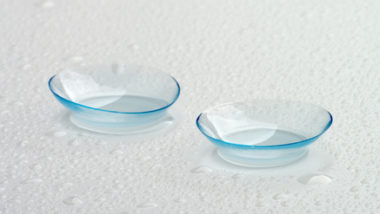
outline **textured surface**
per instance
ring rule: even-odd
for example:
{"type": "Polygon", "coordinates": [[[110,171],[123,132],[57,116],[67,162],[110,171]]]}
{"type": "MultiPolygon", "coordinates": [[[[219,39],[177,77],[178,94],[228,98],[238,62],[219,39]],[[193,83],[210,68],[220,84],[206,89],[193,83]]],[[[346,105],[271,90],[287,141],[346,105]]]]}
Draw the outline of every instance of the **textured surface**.
{"type": "Polygon", "coordinates": [[[380,100],[379,96],[380,76],[380,1],[311,0],[229,1],[178,1],[66,0],[44,1],[2,0],[0,10],[0,81],[0,213],[286,213],[380,213],[380,143],[380,100]],[[77,129],[66,122],[67,113],[48,91],[47,79],[67,65],[79,63],[110,63],[116,61],[126,61],[156,67],[172,74],[182,85],[182,94],[175,108],[182,113],[177,125],[170,131],[148,139],[120,138],[97,135],[77,129]],[[198,113],[207,107],[223,102],[254,98],[280,98],[306,101],[321,105],[332,112],[335,120],[333,126],[313,147],[309,156],[301,162],[287,167],[262,170],[243,169],[226,165],[211,154],[212,147],[195,127],[194,121],[198,113]]]}

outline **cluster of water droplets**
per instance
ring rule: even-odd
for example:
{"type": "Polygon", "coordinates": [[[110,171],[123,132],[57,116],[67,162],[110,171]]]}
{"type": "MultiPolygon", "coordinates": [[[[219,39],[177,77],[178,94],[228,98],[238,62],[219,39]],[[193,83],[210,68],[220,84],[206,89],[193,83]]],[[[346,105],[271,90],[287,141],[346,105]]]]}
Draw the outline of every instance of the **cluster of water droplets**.
{"type": "MultiPolygon", "coordinates": [[[[266,4],[268,12],[262,12],[262,5],[238,4],[214,4],[216,11],[223,11],[224,17],[212,15],[207,4],[176,6],[139,3],[138,7],[129,7],[146,19],[132,21],[140,30],[128,31],[128,37],[147,37],[146,43],[112,41],[120,38],[111,34],[124,35],[125,31],[115,24],[121,19],[128,30],[128,11],[111,1],[87,3],[88,13],[78,4],[71,8],[56,0],[33,1],[35,15],[28,10],[11,10],[22,22],[35,28],[23,37],[19,30],[25,25],[2,21],[6,41],[1,64],[0,119],[0,213],[211,213],[268,213],[290,212],[295,213],[327,213],[333,209],[335,213],[380,213],[379,178],[379,159],[374,151],[378,151],[379,100],[375,95],[380,75],[371,68],[376,68],[375,46],[361,47],[370,30],[374,36],[377,28],[371,28],[376,17],[371,3],[352,4],[348,2],[335,10],[336,3],[327,3],[326,8],[303,2],[294,7],[289,4],[279,8],[277,2],[266,4]],[[316,101],[332,109],[337,118],[332,134],[321,141],[321,147],[338,162],[331,168],[299,173],[292,176],[261,176],[257,171],[253,174],[220,170],[206,164],[195,164],[187,159],[188,152],[192,156],[199,152],[199,145],[207,143],[190,128],[195,114],[208,105],[224,99],[236,99],[236,93],[243,99],[254,97],[276,97],[316,101]],[[87,59],[86,51],[96,61],[123,56],[134,60],[171,67],[183,83],[187,95],[182,97],[188,119],[176,131],[149,142],[136,143],[116,142],[90,134],[80,135],[81,131],[66,127],[56,127],[56,115],[63,114],[58,104],[49,96],[45,81],[56,71],[68,64],[83,64],[87,59]],[[98,21],[111,32],[100,35],[80,23],[87,20],[98,21]],[[159,38],[167,34],[167,28],[145,23],[150,19],[173,27],[168,44],[159,38]],[[196,11],[194,17],[184,16],[176,28],[178,14],[187,14],[189,6],[196,11]],[[302,34],[289,34],[287,26],[302,27],[302,34]],[[72,23],[78,24],[86,34],[72,33],[72,23]],[[315,35],[315,25],[325,27],[329,33],[315,35]],[[189,29],[206,30],[189,34],[182,29],[183,24],[189,29]],[[78,42],[70,42],[69,35],[79,36],[78,42]],[[230,84],[222,88],[227,74],[230,84]],[[231,70],[238,70],[240,75],[230,75],[231,70]],[[309,43],[316,36],[320,36],[317,43],[309,43]],[[92,17],[107,17],[103,22],[92,17]],[[218,59],[231,57],[221,63],[218,59]],[[62,5],[67,14],[59,10],[62,5]],[[61,43],[60,35],[67,39],[61,43]],[[286,13],[287,9],[292,9],[292,14],[286,13]],[[16,13],[25,11],[25,16],[16,13]],[[307,43],[309,48],[301,47],[307,43]]],[[[19,4],[4,4],[4,8],[19,4]]]]}
{"type": "MultiPolygon", "coordinates": [[[[62,205],[86,210],[89,204],[97,203],[101,209],[111,211],[113,205],[120,205],[120,201],[109,204],[109,200],[116,194],[124,195],[128,192],[138,194],[139,188],[134,187],[134,183],[139,184],[139,180],[144,178],[141,168],[146,172],[150,168],[149,174],[163,176],[170,179],[170,174],[164,163],[155,163],[158,159],[151,153],[143,152],[138,144],[123,144],[117,140],[113,143],[106,138],[102,139],[90,133],[82,132],[70,126],[62,125],[54,125],[41,139],[46,146],[43,150],[45,155],[34,160],[30,161],[23,156],[19,156],[19,165],[11,167],[15,175],[0,181],[0,192],[5,191],[14,176],[22,177],[15,186],[17,191],[22,191],[25,186],[46,187],[51,185],[56,186],[55,193],[50,197],[60,198],[62,205]],[[84,187],[89,192],[77,191],[79,183],[90,183],[84,187]],[[29,172],[25,174],[18,174],[23,166],[27,167],[29,172]],[[129,158],[133,151],[137,152],[133,159],[129,158]],[[126,179],[109,179],[118,177],[118,175],[126,179]],[[97,183],[98,187],[92,188],[93,182],[97,183]],[[135,157],[142,164],[136,164],[135,157]],[[51,166],[59,166],[52,169],[51,166]],[[101,195],[95,197],[96,193],[101,195]],[[65,151],[61,154],[60,150],[65,151]]],[[[280,178],[253,176],[245,173],[235,172],[223,172],[205,164],[191,167],[187,165],[181,173],[187,176],[192,175],[195,183],[185,180],[189,184],[212,185],[212,180],[218,185],[225,185],[229,186],[234,184],[239,186],[252,185],[251,178],[257,185],[261,183],[268,184],[272,182],[280,182],[280,178]]],[[[168,204],[177,204],[184,206],[198,200],[202,203],[207,203],[211,200],[209,190],[205,190],[189,196],[184,195],[170,197],[163,201],[156,197],[133,200],[122,212],[136,212],[136,210],[166,209],[168,204]]],[[[255,202],[247,203],[252,200],[246,198],[247,202],[244,206],[248,209],[268,209],[268,200],[277,201],[280,207],[289,207],[296,195],[288,191],[271,193],[271,196],[261,190],[256,196],[255,202]]],[[[312,173],[292,177],[299,185],[316,186],[329,184],[334,180],[331,176],[321,173],[312,173]]],[[[17,145],[21,148],[28,148],[34,143],[27,140],[23,140],[17,145]]],[[[152,146],[152,151],[159,155],[162,151],[152,146]]],[[[358,187],[353,187],[349,191],[357,192],[358,187]]],[[[6,195],[2,195],[4,200],[8,200],[6,195]]],[[[314,206],[318,206],[321,202],[316,202],[314,206]]],[[[117,201],[123,199],[117,197],[117,201]]],[[[52,194],[47,192],[43,193],[52,194]]]]}

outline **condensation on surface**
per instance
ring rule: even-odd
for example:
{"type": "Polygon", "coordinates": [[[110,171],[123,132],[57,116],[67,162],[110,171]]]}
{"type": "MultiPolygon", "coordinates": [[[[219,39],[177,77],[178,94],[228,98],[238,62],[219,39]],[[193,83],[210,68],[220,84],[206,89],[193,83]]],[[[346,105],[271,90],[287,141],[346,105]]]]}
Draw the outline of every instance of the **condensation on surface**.
{"type": "Polygon", "coordinates": [[[229,1],[206,0],[186,1],[165,0],[161,1],[133,0],[38,1],[4,0],[0,8],[0,27],[2,35],[0,41],[0,213],[193,213],[330,213],[380,213],[380,155],[380,140],[379,58],[380,36],[379,16],[380,3],[376,1],[326,1],[274,0],[262,2],[245,0],[229,1]],[[169,131],[149,137],[120,137],[96,134],[79,129],[67,122],[67,112],[52,96],[47,85],[49,78],[71,64],[88,65],[115,62],[128,62],[155,67],[174,76],[182,86],[181,96],[173,107],[183,114],[179,123],[169,131]],[[334,124],[311,148],[307,157],[291,165],[270,169],[252,169],[232,166],[218,159],[211,144],[200,134],[195,125],[196,116],[205,109],[221,103],[246,100],[256,98],[298,100],[321,105],[334,115],[334,124]]]}

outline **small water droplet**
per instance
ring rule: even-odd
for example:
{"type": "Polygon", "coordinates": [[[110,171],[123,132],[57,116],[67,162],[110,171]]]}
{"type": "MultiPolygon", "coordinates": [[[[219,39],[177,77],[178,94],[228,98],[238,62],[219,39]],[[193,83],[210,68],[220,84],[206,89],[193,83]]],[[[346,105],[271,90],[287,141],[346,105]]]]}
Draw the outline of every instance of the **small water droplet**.
{"type": "Polygon", "coordinates": [[[184,203],[187,201],[183,198],[177,198],[173,200],[175,201],[174,202],[180,203],[184,203]]]}
{"type": "Polygon", "coordinates": [[[139,208],[153,208],[158,207],[158,204],[150,202],[146,202],[146,203],[139,204],[138,207],[139,208]]]}
{"type": "Polygon", "coordinates": [[[285,200],[289,197],[288,196],[287,194],[280,193],[273,196],[274,201],[275,200],[285,200]]]}
{"type": "Polygon", "coordinates": [[[65,183],[63,183],[61,187],[62,188],[68,188],[73,186],[73,184],[69,182],[65,183]]]}
{"type": "Polygon", "coordinates": [[[123,151],[118,149],[119,150],[115,150],[111,152],[111,154],[116,155],[122,155],[124,152],[123,151]]]}
{"type": "Polygon", "coordinates": [[[74,151],[72,154],[76,156],[82,155],[82,152],[78,151],[74,151]]]}
{"type": "Polygon", "coordinates": [[[350,192],[355,192],[359,191],[359,187],[358,186],[354,186],[350,188],[350,192]]]}
{"type": "Polygon", "coordinates": [[[30,178],[32,179],[27,179],[21,182],[23,184],[28,184],[37,183],[41,183],[43,180],[39,178],[30,178]]]}
{"type": "Polygon", "coordinates": [[[105,141],[100,141],[99,140],[98,145],[102,146],[107,145],[107,142],[105,141]]]}
{"type": "Polygon", "coordinates": [[[246,32],[247,32],[248,29],[244,28],[242,28],[237,32],[241,35],[242,35],[246,32]]]}
{"type": "Polygon", "coordinates": [[[151,156],[144,156],[143,158],[142,156],[142,161],[147,161],[151,159],[151,156]]]}
{"type": "Polygon", "coordinates": [[[258,202],[254,205],[257,207],[264,207],[264,204],[262,202],[258,202]]]}
{"type": "Polygon", "coordinates": [[[198,173],[196,174],[201,173],[208,173],[212,172],[212,169],[208,167],[204,166],[199,166],[201,167],[197,167],[191,170],[192,173],[198,173]]]}
{"type": "Polygon", "coordinates": [[[70,141],[69,145],[73,146],[77,146],[80,145],[80,141],[77,139],[73,139],[75,140],[70,141]]]}
{"type": "Polygon", "coordinates": [[[18,106],[22,106],[25,104],[20,101],[15,101],[17,102],[13,102],[13,105],[18,106]]]}
{"type": "Polygon", "coordinates": [[[53,136],[58,137],[62,137],[66,135],[67,133],[64,131],[57,131],[53,133],[53,136]]]}
{"type": "Polygon", "coordinates": [[[206,201],[206,193],[204,192],[200,192],[199,195],[199,199],[202,201],[206,201]]]}
{"type": "Polygon", "coordinates": [[[116,189],[120,189],[124,188],[124,185],[122,184],[115,184],[113,187],[116,189]]]}
{"type": "Polygon", "coordinates": [[[259,191],[256,195],[257,198],[263,198],[265,196],[261,193],[259,191]]]}
{"type": "Polygon", "coordinates": [[[72,197],[69,197],[64,200],[63,201],[64,204],[72,206],[70,205],[78,205],[83,203],[81,199],[80,198],[75,196],[70,196],[72,197]]]}
{"type": "Polygon", "coordinates": [[[74,56],[69,59],[71,62],[78,63],[83,61],[83,57],[79,56],[74,56]]]}
{"type": "Polygon", "coordinates": [[[236,180],[242,178],[242,175],[240,174],[234,174],[232,177],[232,179],[236,180]]]}
{"type": "Polygon", "coordinates": [[[298,179],[299,182],[303,184],[307,184],[311,185],[318,184],[328,184],[332,182],[332,178],[326,175],[318,174],[311,174],[303,176],[302,176],[299,178],[298,179]]]}
{"type": "Polygon", "coordinates": [[[30,168],[35,171],[38,171],[42,169],[42,166],[38,164],[34,164],[36,165],[32,165],[30,168]]]}
{"type": "Polygon", "coordinates": [[[22,68],[23,70],[27,70],[31,68],[31,65],[30,64],[26,64],[22,66],[22,68]]]}
{"type": "Polygon", "coordinates": [[[29,141],[25,140],[24,140],[20,142],[20,146],[23,147],[27,146],[29,143],[29,141]]]}
{"type": "Polygon", "coordinates": [[[1,112],[2,115],[9,114],[10,114],[10,111],[9,110],[5,110],[1,112]]]}
{"type": "Polygon", "coordinates": [[[44,1],[41,5],[42,8],[47,8],[45,9],[50,8],[54,7],[54,5],[55,5],[53,1],[47,0],[48,1],[44,1]]]}
{"type": "Polygon", "coordinates": [[[138,50],[139,48],[140,47],[136,44],[130,44],[128,47],[133,50],[138,50]]]}

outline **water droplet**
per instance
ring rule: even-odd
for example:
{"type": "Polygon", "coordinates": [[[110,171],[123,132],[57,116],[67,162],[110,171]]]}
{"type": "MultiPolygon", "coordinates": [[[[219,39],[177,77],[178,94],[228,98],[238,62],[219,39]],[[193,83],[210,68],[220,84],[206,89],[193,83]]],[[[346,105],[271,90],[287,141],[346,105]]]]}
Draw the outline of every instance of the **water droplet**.
{"type": "Polygon", "coordinates": [[[10,111],[9,110],[5,110],[1,112],[2,115],[9,114],[10,114],[10,111]]]}
{"type": "Polygon", "coordinates": [[[30,168],[35,171],[38,171],[42,169],[42,166],[38,164],[36,164],[30,167],[30,168]]]}
{"type": "Polygon", "coordinates": [[[97,143],[101,146],[107,145],[107,142],[105,141],[100,141],[97,143]]]}
{"type": "Polygon", "coordinates": [[[83,61],[83,57],[79,56],[76,56],[72,57],[69,59],[71,62],[78,63],[83,61]]]}
{"type": "Polygon", "coordinates": [[[113,187],[116,189],[120,189],[124,188],[124,185],[122,184],[115,184],[113,187]]]}
{"type": "Polygon", "coordinates": [[[144,156],[143,158],[142,156],[142,161],[147,161],[151,159],[151,156],[144,156]]]}
{"type": "Polygon", "coordinates": [[[199,195],[199,199],[202,201],[206,201],[206,193],[204,192],[200,192],[199,195]]]}
{"type": "Polygon", "coordinates": [[[58,137],[62,137],[66,135],[67,133],[64,131],[57,131],[53,133],[53,136],[58,137]]]}
{"type": "Polygon", "coordinates": [[[298,181],[303,184],[308,184],[312,185],[317,184],[328,184],[332,182],[332,178],[326,175],[318,174],[309,174],[311,175],[300,176],[302,177],[298,178],[298,181]]]}
{"type": "Polygon", "coordinates": [[[139,48],[140,47],[136,44],[130,44],[128,47],[133,50],[138,50],[139,48]]]}
{"type": "Polygon", "coordinates": [[[232,179],[236,180],[242,178],[242,175],[240,174],[234,174],[232,177],[232,179]]]}
{"type": "Polygon", "coordinates": [[[64,200],[63,201],[64,204],[72,206],[70,205],[78,205],[83,203],[81,199],[75,196],[70,196],[72,197],[69,197],[64,200]]]}
{"type": "Polygon", "coordinates": [[[73,146],[77,146],[80,145],[80,141],[77,139],[73,139],[75,140],[70,141],[69,145],[73,146]]]}
{"type": "Polygon", "coordinates": [[[359,191],[359,187],[358,186],[354,186],[350,188],[350,192],[355,192],[359,191]]]}
{"type": "Polygon", "coordinates": [[[54,7],[54,5],[55,5],[53,1],[47,0],[49,1],[44,1],[41,5],[42,8],[47,8],[45,9],[50,8],[54,7]]]}
{"type": "Polygon", "coordinates": [[[264,197],[262,193],[258,192],[256,195],[257,198],[263,198],[264,197]]]}
{"type": "Polygon", "coordinates": [[[43,180],[39,178],[32,178],[30,179],[29,179],[22,181],[22,184],[28,184],[37,183],[41,183],[43,180]]]}
{"type": "Polygon", "coordinates": [[[183,198],[177,198],[173,200],[175,201],[174,202],[180,203],[184,203],[187,201],[183,198]]]}
{"type": "Polygon", "coordinates": [[[61,188],[68,188],[73,186],[73,184],[69,182],[67,183],[62,184],[61,188]]]}
{"type": "Polygon", "coordinates": [[[289,197],[288,196],[287,194],[280,193],[273,196],[274,201],[275,200],[285,200],[289,197]]]}
{"type": "Polygon", "coordinates": [[[204,166],[200,166],[200,167],[195,168],[190,171],[193,173],[198,173],[196,174],[201,173],[208,173],[212,172],[212,169],[208,167],[204,166]]]}
{"type": "Polygon", "coordinates": [[[264,207],[264,204],[262,202],[258,202],[254,205],[257,207],[264,207]]]}
{"type": "Polygon", "coordinates": [[[146,203],[139,204],[138,207],[139,208],[153,208],[158,207],[158,204],[150,202],[146,202],[146,203]]]}
{"type": "Polygon", "coordinates": [[[17,102],[13,102],[13,105],[19,106],[23,106],[25,104],[20,101],[15,101],[17,102]]]}
{"type": "Polygon", "coordinates": [[[123,151],[118,149],[119,150],[115,150],[111,152],[111,154],[116,155],[122,155],[124,152],[123,151]]]}
{"type": "Polygon", "coordinates": [[[27,146],[29,143],[29,141],[25,140],[24,140],[20,142],[20,146],[23,147],[27,146]]]}
{"type": "Polygon", "coordinates": [[[26,64],[22,66],[23,71],[24,70],[27,70],[31,68],[32,66],[30,64],[26,64]]]}

